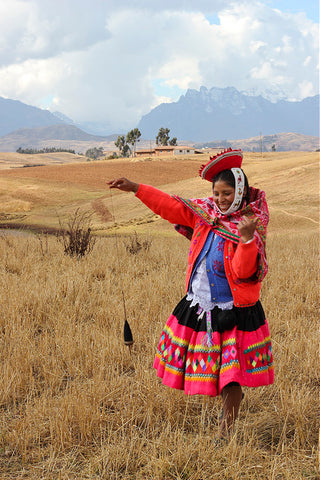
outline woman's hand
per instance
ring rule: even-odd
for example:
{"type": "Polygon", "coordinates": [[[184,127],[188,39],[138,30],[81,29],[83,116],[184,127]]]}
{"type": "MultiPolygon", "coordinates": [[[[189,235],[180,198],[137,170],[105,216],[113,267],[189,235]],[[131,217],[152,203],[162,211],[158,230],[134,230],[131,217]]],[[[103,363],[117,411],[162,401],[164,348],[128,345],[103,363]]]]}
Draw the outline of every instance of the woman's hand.
{"type": "Polygon", "coordinates": [[[238,224],[238,230],[241,236],[241,242],[244,243],[248,242],[248,241],[253,239],[257,224],[258,219],[257,217],[253,220],[251,220],[247,217],[243,217],[243,218],[238,224]]]}
{"type": "Polygon", "coordinates": [[[109,186],[109,188],[116,188],[123,191],[136,193],[138,191],[139,185],[138,183],[135,183],[123,177],[121,177],[121,178],[107,182],[109,186]]]}

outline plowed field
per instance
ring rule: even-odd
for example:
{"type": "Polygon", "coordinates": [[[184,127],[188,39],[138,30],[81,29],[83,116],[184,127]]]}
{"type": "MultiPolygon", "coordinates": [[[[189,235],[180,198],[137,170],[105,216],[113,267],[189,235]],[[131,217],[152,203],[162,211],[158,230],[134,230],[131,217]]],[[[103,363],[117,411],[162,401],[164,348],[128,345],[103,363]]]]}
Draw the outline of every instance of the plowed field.
{"type": "Polygon", "coordinates": [[[106,188],[106,181],[113,178],[121,176],[126,176],[134,181],[156,185],[172,183],[192,177],[196,177],[199,169],[204,161],[208,161],[208,158],[201,155],[193,159],[178,159],[143,161],[110,161],[63,165],[46,166],[27,168],[22,168],[2,171],[0,176],[5,177],[41,180],[53,182],[81,185],[91,188],[103,189],[106,188]]]}

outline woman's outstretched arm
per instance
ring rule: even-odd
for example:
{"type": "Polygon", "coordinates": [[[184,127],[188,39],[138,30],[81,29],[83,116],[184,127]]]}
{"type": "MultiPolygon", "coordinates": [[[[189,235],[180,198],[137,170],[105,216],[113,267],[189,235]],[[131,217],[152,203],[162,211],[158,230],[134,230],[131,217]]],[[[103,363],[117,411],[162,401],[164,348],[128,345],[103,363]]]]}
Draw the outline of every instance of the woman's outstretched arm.
{"type": "Polygon", "coordinates": [[[132,192],[149,208],[155,213],[171,223],[181,224],[187,226],[193,227],[194,217],[190,210],[186,209],[184,205],[179,202],[170,195],[151,186],[133,182],[124,177],[106,182],[110,188],[115,188],[127,192],[132,192]]]}
{"type": "Polygon", "coordinates": [[[110,188],[116,188],[123,191],[136,193],[138,191],[139,185],[140,184],[131,181],[124,177],[121,177],[121,178],[107,182],[110,188]]]}

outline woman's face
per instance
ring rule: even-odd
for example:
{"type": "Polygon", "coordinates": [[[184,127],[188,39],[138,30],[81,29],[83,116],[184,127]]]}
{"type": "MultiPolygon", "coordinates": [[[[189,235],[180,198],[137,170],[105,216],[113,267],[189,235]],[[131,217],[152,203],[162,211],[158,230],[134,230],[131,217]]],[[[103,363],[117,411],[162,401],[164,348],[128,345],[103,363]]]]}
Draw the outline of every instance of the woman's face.
{"type": "Polygon", "coordinates": [[[213,199],[216,205],[217,205],[221,212],[226,212],[229,208],[233,202],[235,195],[235,189],[231,186],[225,182],[221,180],[217,180],[213,186],[213,199]]]}

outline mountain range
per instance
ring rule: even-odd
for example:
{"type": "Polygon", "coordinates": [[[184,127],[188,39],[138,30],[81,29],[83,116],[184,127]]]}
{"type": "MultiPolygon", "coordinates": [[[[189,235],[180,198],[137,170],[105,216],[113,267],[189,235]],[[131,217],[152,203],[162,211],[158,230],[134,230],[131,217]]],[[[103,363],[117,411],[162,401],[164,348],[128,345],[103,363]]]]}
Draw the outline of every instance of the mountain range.
{"type": "MultiPolygon", "coordinates": [[[[310,149],[312,149],[319,134],[319,95],[306,98],[300,102],[278,101],[274,103],[262,97],[238,91],[234,87],[220,88],[210,88],[202,87],[198,90],[190,89],[176,102],[161,104],[142,117],[138,127],[142,134],[140,145],[149,144],[154,141],[161,127],[170,128],[170,137],[177,137],[179,143],[207,143],[213,142],[223,145],[235,139],[244,139],[265,135],[276,135],[280,132],[290,132],[301,135],[313,136],[312,143],[310,138],[310,149]]],[[[114,142],[119,134],[103,135],[104,127],[94,122],[77,124],[60,112],[53,113],[13,100],[0,98],[0,151],[14,151],[20,147],[27,148],[59,147],[70,148],[84,152],[86,148],[99,144],[107,149],[115,149],[114,142]]],[[[298,137],[295,144],[298,150],[300,140],[304,145],[308,145],[308,138],[303,141],[298,137]]]]}
{"type": "Polygon", "coordinates": [[[0,136],[2,136],[22,128],[29,128],[49,126],[60,124],[65,124],[67,123],[47,110],[44,110],[24,103],[16,100],[6,99],[0,96],[0,136]]]}
{"type": "Polygon", "coordinates": [[[253,137],[261,133],[269,135],[281,132],[292,132],[307,135],[319,135],[319,95],[307,98],[298,102],[283,100],[274,103],[260,96],[255,96],[240,92],[233,87],[221,88],[211,88],[201,87],[199,91],[190,88],[177,102],[160,104],[141,118],[138,127],[144,138],[155,138],[160,127],[170,128],[170,135],[178,138],[187,138],[195,142],[202,142],[225,139],[231,139],[253,137]]]}
{"type": "Polygon", "coordinates": [[[306,135],[295,133],[278,133],[280,134],[268,135],[261,135],[254,137],[242,139],[209,142],[199,143],[194,146],[198,149],[214,149],[231,148],[235,149],[239,148],[244,151],[257,152],[275,151],[279,152],[288,151],[315,151],[319,150],[319,137],[306,135]]]}

